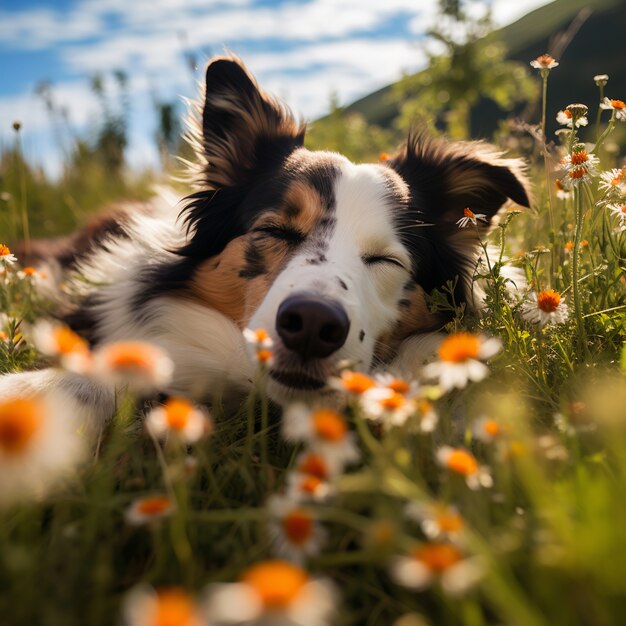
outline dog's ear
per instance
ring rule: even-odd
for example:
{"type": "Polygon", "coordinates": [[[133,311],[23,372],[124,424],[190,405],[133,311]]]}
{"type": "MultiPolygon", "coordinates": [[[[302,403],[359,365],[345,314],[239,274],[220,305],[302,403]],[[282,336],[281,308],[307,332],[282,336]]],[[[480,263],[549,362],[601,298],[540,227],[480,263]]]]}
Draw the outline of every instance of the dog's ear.
{"type": "Polygon", "coordinates": [[[400,152],[386,163],[401,175],[411,190],[412,204],[423,215],[423,222],[444,225],[453,225],[464,216],[464,209],[468,208],[475,214],[485,214],[487,222],[478,221],[479,226],[488,224],[508,199],[527,208],[530,204],[528,186],[522,161],[518,159],[503,159],[491,146],[478,142],[462,142],[450,143],[441,139],[432,139],[422,132],[412,135],[400,152]]]}
{"type": "Polygon", "coordinates": [[[270,171],[295,149],[303,145],[305,128],[303,124],[296,121],[285,105],[263,92],[241,62],[234,56],[216,58],[210,62],[206,71],[205,94],[202,115],[200,145],[200,156],[203,161],[202,182],[212,189],[244,185],[259,173],[270,171]]]}
{"type": "Polygon", "coordinates": [[[440,288],[449,281],[456,281],[455,296],[457,303],[473,301],[473,274],[480,251],[478,233],[472,225],[462,229],[457,223],[463,216],[466,208],[476,215],[483,214],[485,221],[477,219],[477,227],[482,230],[488,229],[499,209],[509,200],[526,207],[530,206],[529,189],[522,159],[503,159],[492,146],[478,142],[448,142],[441,139],[434,139],[422,132],[411,136],[405,146],[385,163],[402,177],[410,189],[410,204],[402,231],[405,242],[415,257],[415,279],[427,293],[440,288]]]}

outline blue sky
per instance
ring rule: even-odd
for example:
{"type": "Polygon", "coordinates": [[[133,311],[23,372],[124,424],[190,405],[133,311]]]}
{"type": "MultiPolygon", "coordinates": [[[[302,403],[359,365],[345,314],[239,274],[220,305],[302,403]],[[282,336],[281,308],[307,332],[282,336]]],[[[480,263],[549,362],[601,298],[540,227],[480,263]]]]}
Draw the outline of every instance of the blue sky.
{"type": "MultiPolygon", "coordinates": [[[[137,166],[157,164],[153,138],[156,123],[153,112],[153,95],[166,100],[196,96],[196,79],[185,62],[185,54],[192,53],[202,65],[207,58],[227,48],[240,55],[265,88],[284,98],[295,111],[310,120],[326,112],[331,92],[336,94],[343,105],[397,79],[403,71],[416,71],[424,65],[423,53],[416,42],[432,22],[437,3],[431,0],[0,0],[0,147],[12,141],[11,123],[18,118],[24,123],[23,142],[28,157],[53,173],[58,172],[61,155],[56,132],[34,87],[43,80],[52,83],[55,103],[67,110],[71,128],[80,133],[91,124],[99,108],[89,88],[89,76],[121,68],[129,75],[132,98],[130,161],[137,166]]],[[[503,26],[549,0],[492,0],[495,21],[503,26]]]]}

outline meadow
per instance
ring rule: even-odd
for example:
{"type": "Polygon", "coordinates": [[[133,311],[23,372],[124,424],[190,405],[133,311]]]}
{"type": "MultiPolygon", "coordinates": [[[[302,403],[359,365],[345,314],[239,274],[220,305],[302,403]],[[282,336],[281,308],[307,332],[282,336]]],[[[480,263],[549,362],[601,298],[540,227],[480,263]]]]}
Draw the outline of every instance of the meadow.
{"type": "MultiPolygon", "coordinates": [[[[482,244],[484,252],[475,272],[486,293],[478,311],[456,306],[452,285],[429,295],[429,306],[451,312],[448,333],[433,362],[405,381],[383,373],[371,378],[344,368],[333,382],[343,399],[342,409],[288,407],[283,414],[264,397],[263,379],[272,347],[259,328],[248,334],[252,357],[258,360],[258,385],[237,411],[192,406],[183,399],[137,406],[143,388],[167,385],[167,366],[155,375],[156,363],[167,363],[167,354],[149,353],[119,397],[117,414],[97,433],[73,423],[72,406],[49,405],[23,398],[0,402],[0,610],[2,624],[173,626],[215,624],[423,626],[431,625],[602,626],[622,624],[626,597],[626,263],[626,170],[617,139],[626,120],[626,105],[612,92],[610,78],[595,77],[598,99],[585,105],[562,103],[557,135],[547,136],[546,92],[556,61],[545,55],[533,61],[532,78],[540,94],[540,118],[523,128],[502,129],[498,142],[528,159],[534,198],[530,211],[511,207],[482,244]],[[512,290],[509,266],[525,276],[526,286],[512,290]]],[[[107,152],[83,147],[60,182],[49,182],[22,158],[18,123],[13,147],[2,154],[0,277],[0,373],[46,365],[71,369],[104,358],[68,330],[46,322],[54,306],[52,277],[13,258],[10,246],[17,239],[71,230],[91,212],[113,200],[148,197],[153,175],[105,177],[107,152]]],[[[392,137],[354,117],[347,128],[333,117],[314,129],[310,145],[383,159],[394,150],[392,137]]],[[[479,215],[460,216],[459,228],[477,229],[479,215]]],[[[101,375],[120,375],[110,361],[101,375]]]]}

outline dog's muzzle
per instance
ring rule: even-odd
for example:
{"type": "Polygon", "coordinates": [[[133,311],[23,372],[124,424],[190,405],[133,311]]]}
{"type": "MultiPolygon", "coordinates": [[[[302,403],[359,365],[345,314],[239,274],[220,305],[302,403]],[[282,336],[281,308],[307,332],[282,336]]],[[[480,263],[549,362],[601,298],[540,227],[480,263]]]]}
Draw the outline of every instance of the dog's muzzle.
{"type": "Polygon", "coordinates": [[[293,295],[284,300],[279,307],[276,318],[276,331],[286,348],[295,353],[304,361],[314,358],[326,358],[341,348],[347,339],[350,327],[350,321],[344,308],[337,301],[321,299],[310,294],[302,293],[293,295]]]}

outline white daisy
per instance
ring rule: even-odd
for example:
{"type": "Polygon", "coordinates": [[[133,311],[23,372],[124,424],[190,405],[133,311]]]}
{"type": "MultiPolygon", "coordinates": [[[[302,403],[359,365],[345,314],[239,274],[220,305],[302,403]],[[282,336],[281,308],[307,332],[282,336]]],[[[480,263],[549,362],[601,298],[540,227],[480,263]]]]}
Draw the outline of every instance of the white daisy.
{"type": "Polygon", "coordinates": [[[613,169],[600,173],[598,184],[598,188],[604,195],[615,196],[621,196],[626,190],[626,182],[623,168],[613,168],[613,169]]]}
{"type": "Polygon", "coordinates": [[[74,332],[67,326],[58,322],[53,322],[46,320],[38,320],[32,328],[32,337],[34,345],[42,354],[54,358],[67,370],[82,374],[88,373],[91,368],[91,357],[87,341],[74,332]]]}
{"type": "Polygon", "coordinates": [[[329,626],[335,623],[337,604],[337,594],[333,584],[324,579],[312,580],[306,571],[295,565],[284,561],[275,560],[257,563],[244,571],[238,583],[214,584],[209,586],[206,604],[206,614],[211,626],[243,625],[250,626],[320,626],[329,626]]]}
{"type": "Polygon", "coordinates": [[[452,473],[463,477],[468,487],[473,490],[477,490],[481,487],[490,488],[494,483],[488,468],[484,466],[480,466],[476,458],[468,451],[462,448],[454,448],[450,446],[441,446],[436,453],[436,458],[439,465],[445,468],[452,473]]]}
{"type": "MultiPolygon", "coordinates": [[[[562,125],[572,128],[573,124],[573,117],[571,111],[568,109],[558,111],[556,118],[557,122],[562,125]]],[[[580,116],[576,121],[576,127],[587,126],[588,124],[588,120],[586,116],[580,116]]]]}
{"type": "Polygon", "coordinates": [[[484,416],[475,420],[472,425],[472,433],[475,438],[484,443],[490,443],[497,439],[501,438],[505,433],[506,429],[504,425],[497,421],[497,420],[484,416]]]}
{"type": "Polygon", "coordinates": [[[465,228],[471,224],[472,226],[477,227],[477,220],[480,220],[488,224],[488,220],[485,214],[476,214],[467,207],[463,209],[463,217],[456,222],[459,228],[465,228]]]}
{"type": "Polygon", "coordinates": [[[446,504],[442,502],[435,502],[431,503],[409,503],[406,508],[406,513],[407,517],[419,523],[422,530],[427,537],[432,540],[446,538],[451,540],[457,538],[463,530],[465,526],[465,522],[457,508],[446,504]]]}
{"type": "Polygon", "coordinates": [[[319,524],[315,520],[311,509],[303,505],[299,501],[288,496],[274,495],[268,499],[266,509],[270,517],[269,532],[274,550],[277,556],[301,565],[307,556],[318,554],[325,539],[325,533],[319,524]]]}
{"type": "Polygon", "coordinates": [[[556,195],[558,199],[566,200],[567,199],[573,198],[573,190],[571,186],[567,187],[565,186],[564,182],[569,183],[568,179],[566,178],[562,180],[557,178],[555,181],[556,195]]]}
{"type": "Polygon", "coordinates": [[[137,499],[128,507],[125,513],[126,522],[132,525],[142,525],[151,523],[171,515],[175,507],[173,502],[169,497],[162,495],[155,495],[137,499]]]}
{"type": "Polygon", "coordinates": [[[146,394],[165,389],[171,380],[174,367],[172,361],[161,348],[145,342],[138,342],[129,341],[106,344],[97,349],[93,355],[93,374],[108,384],[120,387],[127,386],[137,394],[146,394]]]}
{"type": "Polygon", "coordinates": [[[132,590],[125,599],[122,610],[124,626],[209,626],[202,617],[200,607],[193,597],[181,588],[173,587],[155,590],[145,584],[132,590]]]}
{"type": "Polygon", "coordinates": [[[461,595],[478,583],[484,574],[484,569],[477,558],[464,558],[463,553],[453,544],[432,542],[423,544],[415,548],[410,555],[396,557],[392,562],[390,571],[392,577],[396,583],[413,590],[420,591],[429,587],[435,582],[439,582],[444,592],[454,596],[461,595]]]}
{"type": "Polygon", "coordinates": [[[447,391],[455,388],[464,388],[469,381],[480,381],[488,375],[489,371],[486,365],[482,362],[498,353],[501,349],[502,345],[499,339],[485,337],[466,332],[457,332],[446,337],[441,343],[438,349],[439,360],[425,366],[423,371],[426,378],[438,378],[440,386],[447,391]]]}
{"type": "Polygon", "coordinates": [[[592,153],[588,153],[585,144],[580,143],[573,146],[571,154],[566,155],[563,161],[565,173],[569,184],[573,185],[577,185],[583,182],[590,182],[592,176],[596,174],[599,161],[598,157],[592,153]]]}
{"type": "Polygon", "coordinates": [[[626,104],[623,100],[610,99],[606,96],[599,106],[603,109],[613,111],[613,114],[616,120],[624,122],[626,119],[626,104]]]}
{"type": "Polygon", "coordinates": [[[14,254],[12,254],[9,248],[5,244],[0,244],[0,263],[9,264],[17,263],[17,259],[14,254]]]}
{"type": "Polygon", "coordinates": [[[156,438],[165,438],[170,433],[178,437],[186,443],[194,443],[212,431],[212,420],[205,410],[192,404],[183,398],[171,397],[166,400],[164,404],[151,410],[146,417],[146,427],[156,438]]]}
{"type": "Polygon", "coordinates": [[[243,332],[244,337],[251,350],[256,361],[262,365],[267,367],[271,366],[273,359],[273,354],[271,349],[273,346],[273,341],[267,331],[261,328],[254,330],[246,328],[243,332]]]}
{"type": "Polygon", "coordinates": [[[534,68],[542,70],[550,70],[558,66],[559,64],[552,56],[546,53],[546,54],[541,55],[534,60],[530,61],[530,65],[534,68]]]}
{"type": "Polygon", "coordinates": [[[376,387],[364,393],[361,399],[361,406],[365,416],[369,419],[379,422],[388,427],[395,426],[403,426],[411,415],[415,414],[416,410],[416,404],[415,400],[404,395],[389,388],[383,387],[376,387]]]}
{"type": "Polygon", "coordinates": [[[86,441],[78,434],[80,408],[63,395],[52,392],[43,397],[12,397],[0,400],[0,504],[4,505],[17,500],[42,497],[62,482],[75,476],[77,467],[84,457],[86,441]]]}
{"type": "Polygon", "coordinates": [[[569,314],[567,305],[561,299],[560,293],[550,289],[541,291],[537,293],[534,292],[529,295],[529,301],[524,304],[521,309],[522,315],[524,319],[532,324],[536,324],[542,327],[550,323],[562,323],[566,321],[569,314]]]}
{"type": "Polygon", "coordinates": [[[355,441],[354,433],[350,432],[345,418],[335,410],[322,408],[311,409],[302,404],[293,404],[288,407],[283,416],[283,435],[287,440],[307,443],[310,449],[320,453],[327,458],[342,466],[357,462],[360,458],[360,453],[355,441]]]}

